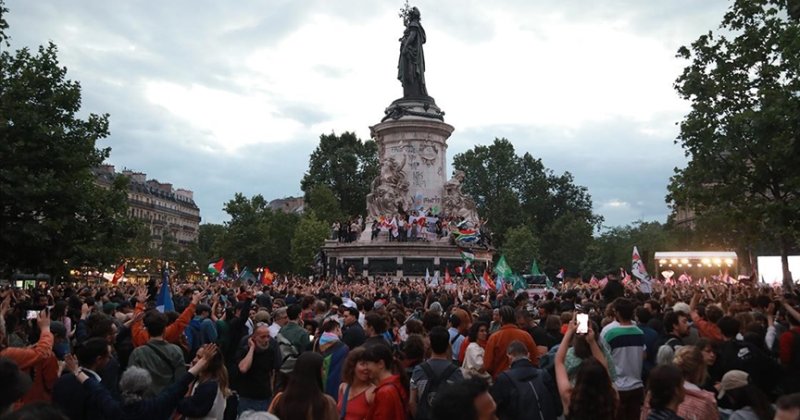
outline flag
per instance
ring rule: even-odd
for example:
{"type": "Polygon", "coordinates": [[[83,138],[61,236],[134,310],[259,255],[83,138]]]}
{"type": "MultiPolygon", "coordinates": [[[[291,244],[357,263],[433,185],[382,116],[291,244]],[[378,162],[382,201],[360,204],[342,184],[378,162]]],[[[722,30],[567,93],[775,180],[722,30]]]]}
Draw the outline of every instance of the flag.
{"type": "Polygon", "coordinates": [[[468,265],[475,259],[475,255],[471,251],[462,249],[461,252],[461,257],[467,264],[468,265]]]}
{"type": "Polygon", "coordinates": [[[533,276],[538,276],[542,275],[542,274],[535,259],[533,259],[530,270],[530,274],[533,276]]]}
{"type": "Polygon", "coordinates": [[[527,283],[523,277],[515,274],[514,273],[511,277],[511,284],[515,292],[516,291],[523,289],[527,288],[527,283]]]}
{"type": "Polygon", "coordinates": [[[169,284],[169,280],[168,267],[165,266],[162,276],[162,282],[161,286],[156,302],[156,308],[159,312],[174,311],[174,304],[171,295],[169,284]]]}
{"type": "Polygon", "coordinates": [[[215,262],[211,262],[208,266],[208,270],[210,274],[216,275],[220,274],[223,269],[224,265],[224,259],[221,259],[215,262]]]}
{"type": "Polygon", "coordinates": [[[118,280],[122,278],[124,276],[125,268],[126,263],[124,262],[118,266],[112,278],[111,283],[115,285],[117,284],[118,280]]]}
{"type": "Polygon", "coordinates": [[[599,280],[599,284],[601,288],[604,288],[608,282],[608,280],[607,276],[606,276],[599,280]]]}
{"type": "Polygon", "coordinates": [[[589,282],[589,285],[594,288],[598,287],[599,285],[598,279],[594,276],[596,275],[592,275],[589,282]]]}
{"type": "Polygon", "coordinates": [[[498,276],[496,279],[495,283],[496,287],[496,291],[499,293],[503,292],[503,291],[505,287],[505,282],[503,278],[504,277],[498,276]]]}
{"type": "Polygon", "coordinates": [[[647,294],[652,292],[651,279],[649,275],[646,270],[646,268],[640,257],[638,250],[635,245],[633,249],[632,260],[632,266],[631,273],[636,277],[641,280],[639,287],[640,291],[647,294]]]}
{"type": "Polygon", "coordinates": [[[432,280],[432,284],[435,286],[439,286],[440,284],[439,271],[435,271],[432,280]]]}
{"type": "Polygon", "coordinates": [[[239,262],[235,263],[234,268],[233,275],[234,273],[234,279],[238,279],[239,275],[239,270],[238,263],[239,262]]]}
{"type": "Polygon", "coordinates": [[[481,287],[487,290],[495,289],[495,284],[488,272],[489,271],[484,271],[483,275],[480,280],[481,287]]]}
{"type": "Polygon", "coordinates": [[[464,273],[464,268],[460,266],[459,267],[455,267],[454,270],[455,273],[460,275],[464,273]]]}
{"type": "Polygon", "coordinates": [[[265,266],[262,272],[261,281],[263,285],[271,285],[273,281],[274,277],[274,274],[266,267],[265,266]]]}
{"type": "Polygon", "coordinates": [[[557,279],[563,280],[565,275],[565,269],[563,268],[561,268],[556,276],[557,279]]]}
{"type": "Polygon", "coordinates": [[[452,282],[452,280],[449,271],[449,270],[446,266],[445,271],[444,285],[451,284],[452,282]]]}
{"type": "Polygon", "coordinates": [[[505,257],[501,256],[494,268],[494,272],[496,273],[497,281],[506,285],[509,281],[513,281],[513,272],[511,268],[506,261],[505,257]]]}
{"type": "Polygon", "coordinates": [[[251,279],[255,279],[255,277],[248,267],[245,267],[241,272],[238,278],[244,281],[247,281],[251,279]]]}
{"type": "Polygon", "coordinates": [[[436,285],[432,283],[436,280],[438,284],[438,279],[431,278],[428,267],[427,269],[426,267],[425,280],[425,282],[428,287],[435,287],[436,285]]]}

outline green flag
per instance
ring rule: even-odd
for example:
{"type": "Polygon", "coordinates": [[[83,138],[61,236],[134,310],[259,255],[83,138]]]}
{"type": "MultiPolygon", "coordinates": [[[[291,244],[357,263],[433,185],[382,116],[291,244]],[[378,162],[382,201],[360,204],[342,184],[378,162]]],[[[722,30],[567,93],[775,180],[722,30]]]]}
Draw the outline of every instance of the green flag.
{"type": "Polygon", "coordinates": [[[501,256],[494,268],[494,272],[499,276],[502,276],[507,279],[511,279],[513,275],[513,271],[506,261],[505,257],[501,256]]]}
{"type": "Polygon", "coordinates": [[[530,270],[530,274],[533,276],[538,276],[542,275],[542,274],[535,259],[532,262],[530,270]]]}
{"type": "Polygon", "coordinates": [[[523,277],[518,275],[512,275],[511,281],[514,291],[516,291],[527,288],[527,283],[523,277]]]}

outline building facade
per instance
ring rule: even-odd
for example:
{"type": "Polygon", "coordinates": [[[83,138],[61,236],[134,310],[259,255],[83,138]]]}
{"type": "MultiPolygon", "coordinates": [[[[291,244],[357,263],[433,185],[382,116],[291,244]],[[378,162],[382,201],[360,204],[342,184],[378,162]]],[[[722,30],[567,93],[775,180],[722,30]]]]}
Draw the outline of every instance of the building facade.
{"type": "Polygon", "coordinates": [[[108,186],[113,182],[114,178],[120,175],[128,177],[130,181],[128,194],[129,214],[133,217],[142,221],[150,229],[152,246],[158,246],[166,238],[173,238],[179,246],[184,247],[197,241],[199,232],[199,225],[201,220],[199,208],[193,200],[193,191],[181,188],[175,189],[171,183],[162,183],[154,179],[147,180],[145,173],[127,170],[117,173],[113,165],[102,165],[95,170],[98,184],[108,186]]]}

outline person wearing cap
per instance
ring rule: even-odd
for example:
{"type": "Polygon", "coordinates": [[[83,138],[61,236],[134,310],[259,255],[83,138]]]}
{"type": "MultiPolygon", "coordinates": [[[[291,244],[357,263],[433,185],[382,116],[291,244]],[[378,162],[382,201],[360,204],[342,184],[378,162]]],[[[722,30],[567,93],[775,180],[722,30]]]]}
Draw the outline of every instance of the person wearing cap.
{"type": "Polygon", "coordinates": [[[32,381],[29,375],[21,372],[17,364],[11,359],[4,357],[0,357],[0,416],[3,416],[11,411],[13,404],[29,391],[32,385],[32,381]]]}
{"type": "Polygon", "coordinates": [[[772,419],[774,415],[774,410],[767,397],[758,387],[750,383],[749,373],[739,370],[732,370],[723,375],[720,385],[718,396],[721,405],[729,406],[731,410],[719,410],[722,412],[727,411],[730,413],[727,420],[759,420],[772,419]]]}

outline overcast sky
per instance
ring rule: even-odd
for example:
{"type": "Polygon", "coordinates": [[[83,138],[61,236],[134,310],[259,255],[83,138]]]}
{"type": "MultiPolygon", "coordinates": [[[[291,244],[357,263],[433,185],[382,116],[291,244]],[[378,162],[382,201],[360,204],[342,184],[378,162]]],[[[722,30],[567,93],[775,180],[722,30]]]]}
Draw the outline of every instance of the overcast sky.
{"type": "MultiPolygon", "coordinates": [[[[53,40],[70,79],[81,81],[84,112],[110,113],[111,136],[98,145],[112,147],[111,164],[148,173],[148,177],[193,190],[205,223],[226,221],[222,205],[236,193],[262,194],[268,199],[301,194],[300,181],[321,133],[355,131],[361,138],[369,138],[369,126],[380,122],[384,108],[403,93],[395,73],[402,25],[397,13],[403,1],[261,1],[171,0],[166,2],[86,0],[7,0],[12,48],[34,47],[53,40]]],[[[529,152],[557,172],[572,171],[578,184],[588,186],[596,211],[611,225],[627,224],[638,219],[665,221],[668,211],[664,198],[669,177],[685,160],[682,149],[674,143],[677,125],[689,106],[676,95],[672,84],[686,63],[674,57],[677,49],[718,26],[728,5],[728,0],[604,1],[484,1],[426,0],[411,3],[420,8],[428,40],[425,48],[427,88],[456,130],[449,141],[448,158],[475,145],[491,143],[495,137],[507,137],[520,153],[529,152]]]]}

